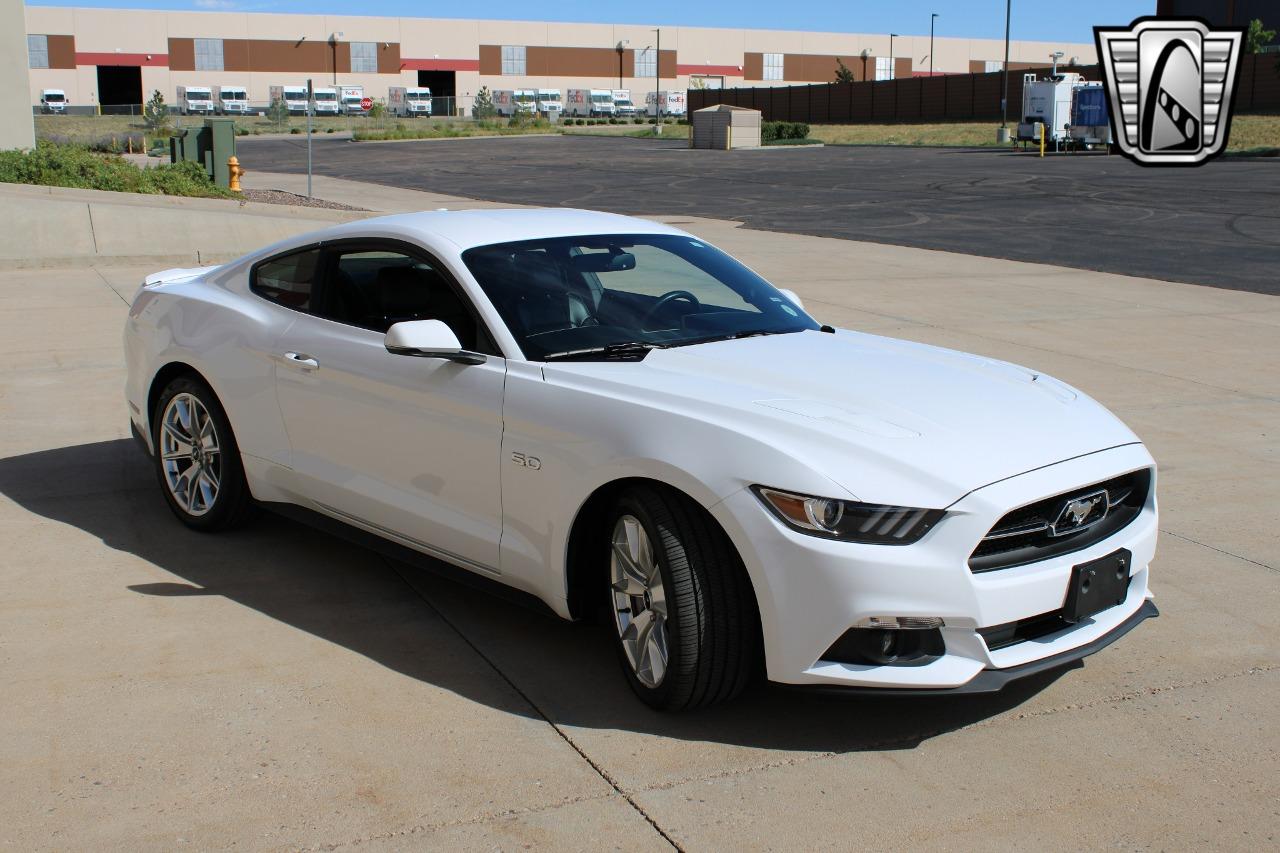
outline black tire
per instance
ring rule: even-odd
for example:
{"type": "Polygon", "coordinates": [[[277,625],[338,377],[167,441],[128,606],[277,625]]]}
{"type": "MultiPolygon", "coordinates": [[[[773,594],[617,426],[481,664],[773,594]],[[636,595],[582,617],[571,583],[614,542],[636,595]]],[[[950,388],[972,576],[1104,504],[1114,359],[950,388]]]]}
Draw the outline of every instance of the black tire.
{"type": "Polygon", "coordinates": [[[243,523],[249,517],[252,502],[236,440],[224,410],[213,391],[202,381],[193,375],[183,375],[172,380],[160,395],[152,415],[153,462],[162,494],[177,518],[193,530],[209,532],[231,529],[243,523]],[[203,406],[212,422],[219,453],[219,484],[216,495],[206,510],[198,514],[188,511],[171,492],[161,451],[162,445],[163,416],[174,398],[188,393],[203,406]]]}
{"type": "MultiPolygon", "coordinates": [[[[642,683],[626,652],[615,616],[609,623],[624,674],[639,698],[658,710],[677,711],[709,706],[736,697],[759,671],[759,616],[747,573],[727,536],[701,506],[676,491],[638,486],[622,493],[608,519],[607,534],[627,515],[637,519],[649,538],[666,593],[668,663],[664,677],[655,687],[642,683]]],[[[617,613],[610,574],[606,571],[604,584],[611,613],[617,613]]]]}

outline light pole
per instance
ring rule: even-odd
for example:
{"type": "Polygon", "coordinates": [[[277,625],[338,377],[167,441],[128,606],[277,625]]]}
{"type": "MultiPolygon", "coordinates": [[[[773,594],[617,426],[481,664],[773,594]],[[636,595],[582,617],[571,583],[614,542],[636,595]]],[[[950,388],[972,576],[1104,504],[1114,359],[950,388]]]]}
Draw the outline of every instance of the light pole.
{"type": "Polygon", "coordinates": [[[341,30],[331,34],[329,42],[331,49],[331,62],[333,77],[333,85],[337,87],[336,56],[336,48],[339,38],[345,34],[341,30]]]}
{"type": "Polygon", "coordinates": [[[622,40],[617,43],[616,48],[618,55],[619,90],[623,88],[623,61],[625,46],[629,44],[629,40],[622,40]]]}
{"type": "Polygon", "coordinates": [[[660,29],[654,28],[656,38],[655,59],[655,135],[660,135],[662,126],[661,119],[660,80],[660,29]]]}
{"type": "Polygon", "coordinates": [[[934,24],[939,15],[938,13],[931,13],[930,38],[930,55],[929,76],[933,77],[934,61],[934,24]]]}
{"type": "Polygon", "coordinates": [[[890,49],[889,53],[890,63],[890,80],[895,79],[896,75],[894,60],[894,46],[893,48],[894,39],[900,34],[890,33],[890,49]]]}
{"type": "Polygon", "coordinates": [[[1011,0],[1006,0],[1006,22],[1004,62],[1002,68],[1002,128],[1007,128],[1008,76],[1008,71],[1010,48],[1011,0]]]}

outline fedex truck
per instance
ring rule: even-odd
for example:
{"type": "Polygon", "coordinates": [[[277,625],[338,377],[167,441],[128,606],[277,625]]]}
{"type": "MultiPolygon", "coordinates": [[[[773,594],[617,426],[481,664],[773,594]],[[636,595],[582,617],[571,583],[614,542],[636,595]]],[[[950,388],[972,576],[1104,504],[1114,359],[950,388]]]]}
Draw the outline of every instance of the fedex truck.
{"type": "Polygon", "coordinates": [[[367,112],[362,105],[365,95],[363,86],[347,86],[340,89],[341,107],[341,112],[346,115],[365,115],[367,112]]]}
{"type": "Polygon", "coordinates": [[[613,102],[616,115],[621,118],[630,118],[638,116],[641,114],[640,108],[634,104],[631,98],[630,90],[619,89],[612,91],[613,102]]]}
{"type": "Polygon", "coordinates": [[[221,115],[246,115],[250,113],[250,108],[247,89],[243,86],[231,85],[220,85],[215,88],[215,108],[217,113],[221,115]]]}
{"type": "Polygon", "coordinates": [[[390,87],[388,91],[388,109],[391,114],[402,117],[430,117],[432,113],[432,98],[431,89],[424,87],[390,87]]]}
{"type": "Polygon", "coordinates": [[[610,117],[615,115],[615,110],[613,98],[613,90],[589,89],[569,89],[567,93],[566,106],[566,114],[573,116],[596,117],[610,117]]]}
{"type": "Polygon", "coordinates": [[[340,113],[339,91],[335,88],[315,88],[313,92],[315,116],[336,116],[340,113]]]}
{"type": "Polygon", "coordinates": [[[499,115],[504,116],[513,116],[518,113],[531,115],[537,112],[537,89],[520,89],[510,90],[500,89],[493,91],[492,97],[493,103],[499,115]]]}
{"type": "Polygon", "coordinates": [[[282,86],[270,86],[269,91],[270,100],[273,104],[278,100],[283,101],[286,105],[290,114],[306,114],[308,107],[308,94],[306,86],[295,86],[286,85],[282,86]]]}
{"type": "Polygon", "coordinates": [[[563,103],[561,99],[561,93],[559,89],[548,89],[540,88],[536,90],[536,112],[554,121],[560,118],[563,111],[563,103]]]}
{"type": "Polygon", "coordinates": [[[67,105],[69,103],[63,90],[51,89],[46,89],[42,91],[40,104],[42,113],[57,114],[65,114],[67,105]]]}
{"type": "Polygon", "coordinates": [[[212,89],[204,86],[177,86],[177,105],[181,114],[186,115],[199,114],[212,115],[214,111],[214,102],[212,89]]]}
{"type": "Polygon", "coordinates": [[[646,93],[646,112],[648,116],[657,116],[684,117],[687,113],[687,104],[686,91],[661,91],[646,93]]]}

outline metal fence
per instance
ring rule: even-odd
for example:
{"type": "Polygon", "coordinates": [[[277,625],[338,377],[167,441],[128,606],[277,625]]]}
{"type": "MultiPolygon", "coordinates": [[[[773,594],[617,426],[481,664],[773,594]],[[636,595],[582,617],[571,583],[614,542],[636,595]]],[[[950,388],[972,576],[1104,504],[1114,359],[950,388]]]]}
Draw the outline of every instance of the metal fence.
{"type": "MultiPolygon", "coordinates": [[[[798,121],[815,124],[877,122],[985,120],[1001,120],[1003,79],[1002,72],[906,78],[893,80],[772,87],[690,90],[688,96],[690,111],[720,103],[762,110],[764,120],[798,121]]],[[[1235,112],[1280,110],[1280,71],[1272,54],[1242,56],[1240,78],[1234,101],[1235,112]]],[[[1047,75],[1052,69],[1048,67],[1008,72],[1008,119],[1017,122],[1022,105],[1023,74],[1047,75]]],[[[1060,71],[1080,72],[1086,80],[1101,81],[1099,66],[1060,67],[1060,71]]]]}

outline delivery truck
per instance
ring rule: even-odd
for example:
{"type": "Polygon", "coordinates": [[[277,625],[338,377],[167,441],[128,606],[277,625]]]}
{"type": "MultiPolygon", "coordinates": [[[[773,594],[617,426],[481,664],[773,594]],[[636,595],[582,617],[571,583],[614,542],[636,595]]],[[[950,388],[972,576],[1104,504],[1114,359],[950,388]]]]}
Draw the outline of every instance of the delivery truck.
{"type": "Polygon", "coordinates": [[[214,114],[214,104],[212,88],[203,86],[178,86],[176,102],[179,112],[183,115],[191,115],[195,114],[210,115],[214,114]]]}
{"type": "Polygon", "coordinates": [[[630,90],[622,89],[612,90],[612,97],[616,116],[620,118],[631,118],[639,116],[642,110],[632,100],[630,90]]]}
{"type": "Polygon", "coordinates": [[[215,88],[214,99],[216,112],[221,115],[246,115],[250,114],[250,108],[247,89],[243,86],[233,85],[220,85],[215,88]]]}
{"type": "Polygon", "coordinates": [[[64,90],[52,89],[46,89],[42,91],[40,104],[42,113],[53,114],[65,114],[68,102],[64,90]]]}
{"type": "Polygon", "coordinates": [[[339,91],[335,88],[314,88],[313,93],[315,116],[337,116],[340,112],[339,91]]]}
{"type": "Polygon", "coordinates": [[[308,108],[308,92],[306,86],[288,85],[279,86],[274,85],[269,87],[269,97],[272,104],[278,101],[283,101],[286,105],[290,114],[304,115],[308,108]]]}
{"type": "Polygon", "coordinates": [[[348,86],[340,88],[341,112],[345,115],[366,115],[368,111],[364,109],[363,102],[365,98],[365,93],[362,86],[348,86]]]}
{"type": "Polygon", "coordinates": [[[649,117],[684,117],[687,113],[687,104],[686,91],[661,91],[646,93],[646,112],[649,117]]]}
{"type": "Polygon", "coordinates": [[[424,87],[403,87],[395,86],[388,89],[388,111],[393,115],[400,117],[430,117],[432,113],[432,98],[431,89],[424,87]]]}
{"type": "Polygon", "coordinates": [[[499,89],[493,91],[492,97],[493,103],[499,115],[511,117],[519,113],[529,115],[536,113],[537,95],[537,90],[533,89],[499,89]]]}
{"type": "Polygon", "coordinates": [[[613,117],[615,113],[613,90],[593,89],[569,89],[566,94],[566,114],[571,116],[592,117],[613,117]]]}
{"type": "Polygon", "coordinates": [[[563,103],[561,99],[561,93],[559,89],[550,89],[540,88],[536,90],[536,110],[540,115],[553,121],[558,120],[563,112],[563,103]]]}

